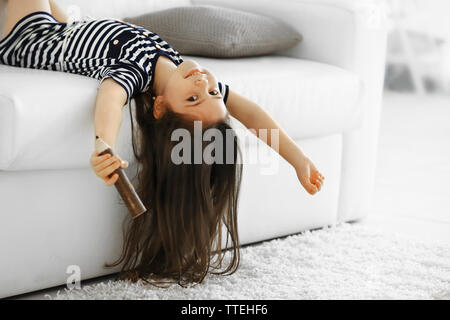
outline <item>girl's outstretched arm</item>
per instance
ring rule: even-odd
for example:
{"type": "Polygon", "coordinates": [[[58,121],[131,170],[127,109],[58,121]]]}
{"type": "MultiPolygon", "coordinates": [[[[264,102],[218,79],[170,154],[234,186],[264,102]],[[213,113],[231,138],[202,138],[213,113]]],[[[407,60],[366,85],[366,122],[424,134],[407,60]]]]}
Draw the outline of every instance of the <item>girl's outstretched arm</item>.
{"type": "Polygon", "coordinates": [[[230,89],[227,101],[226,106],[231,115],[243,124],[255,134],[259,138],[275,150],[288,162],[295,168],[299,180],[307,192],[314,194],[320,190],[325,178],[315,167],[311,160],[306,156],[297,145],[286,133],[269,114],[255,103],[230,89]],[[277,136],[272,137],[272,129],[277,129],[279,142],[271,140],[277,137],[277,136]],[[267,134],[260,135],[261,132],[265,132],[267,134]],[[267,129],[262,131],[259,129],[267,129]],[[278,150],[274,147],[278,146],[278,150]]]}
{"type": "Polygon", "coordinates": [[[109,145],[114,149],[116,141],[122,121],[122,113],[123,107],[126,103],[127,99],[126,91],[116,82],[111,78],[107,78],[103,80],[98,89],[95,104],[95,120],[94,118],[95,135],[100,137],[109,145]]]}
{"type": "MultiPolygon", "coordinates": [[[[106,78],[100,84],[96,98],[95,105],[95,117],[94,121],[95,135],[99,137],[107,143],[114,151],[117,138],[122,121],[122,115],[123,107],[126,103],[127,99],[126,91],[116,82],[111,78],[106,78]]],[[[99,178],[103,179],[107,186],[112,186],[120,177],[116,174],[111,177],[108,176],[120,166],[124,168],[128,167],[128,161],[123,161],[117,153],[113,158],[108,158],[109,155],[99,156],[95,150],[90,159],[91,165],[94,171],[99,178]]]]}

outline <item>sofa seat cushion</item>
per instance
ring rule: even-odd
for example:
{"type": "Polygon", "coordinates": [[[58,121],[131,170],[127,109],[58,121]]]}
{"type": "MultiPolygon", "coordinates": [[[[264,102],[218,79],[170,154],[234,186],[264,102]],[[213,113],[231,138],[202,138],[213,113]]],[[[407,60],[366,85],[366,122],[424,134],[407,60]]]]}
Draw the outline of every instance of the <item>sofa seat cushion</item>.
{"type": "MultiPolygon", "coordinates": [[[[52,71],[29,69],[0,65],[0,170],[64,169],[85,167],[89,166],[89,155],[93,151],[95,99],[98,87],[98,80],[80,75],[52,71]]],[[[231,90],[235,90],[254,101],[270,113],[294,140],[310,137],[321,136],[352,129],[360,123],[362,111],[359,104],[362,88],[357,76],[340,68],[310,61],[278,56],[270,56],[233,59],[218,59],[184,56],[185,60],[194,59],[214,73],[218,80],[229,85],[231,90]]],[[[131,139],[130,131],[126,128],[124,133],[131,139]]]]}

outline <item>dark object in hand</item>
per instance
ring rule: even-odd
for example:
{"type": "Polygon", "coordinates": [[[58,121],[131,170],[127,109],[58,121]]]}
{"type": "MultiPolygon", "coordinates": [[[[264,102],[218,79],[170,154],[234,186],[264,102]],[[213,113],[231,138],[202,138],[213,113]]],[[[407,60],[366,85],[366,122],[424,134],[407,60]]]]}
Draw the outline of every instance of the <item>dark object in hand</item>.
{"type": "MultiPolygon", "coordinates": [[[[119,177],[114,185],[127,206],[133,218],[133,219],[137,217],[148,210],[146,209],[124,171],[120,166],[110,176],[117,173],[119,177]]],[[[113,152],[111,147],[100,138],[96,135],[95,148],[99,155],[100,156],[108,153],[112,156],[116,155],[113,152]]]]}

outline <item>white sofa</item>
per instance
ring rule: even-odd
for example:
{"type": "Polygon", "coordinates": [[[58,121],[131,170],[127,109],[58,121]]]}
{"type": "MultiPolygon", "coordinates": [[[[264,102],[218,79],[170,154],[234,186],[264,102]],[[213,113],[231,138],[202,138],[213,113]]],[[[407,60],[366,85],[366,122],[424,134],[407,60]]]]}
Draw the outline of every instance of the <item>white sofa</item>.
{"type": "MultiPolygon", "coordinates": [[[[67,9],[72,2],[81,7],[81,14],[96,17],[123,17],[170,7],[194,4],[212,4],[249,11],[281,18],[302,32],[304,40],[292,49],[269,56],[240,59],[220,59],[182,56],[197,61],[213,71],[221,81],[228,83],[232,89],[245,95],[270,112],[313,161],[326,178],[322,191],[311,197],[300,184],[293,168],[272,151],[271,156],[279,166],[275,174],[265,174],[261,169],[268,164],[245,164],[239,208],[239,233],[242,245],[365,217],[370,209],[374,177],[384,69],[386,30],[379,8],[370,2],[351,1],[255,0],[146,0],[95,0],[61,0],[61,5],[67,9]]],[[[97,80],[67,73],[0,66],[0,298],[65,284],[68,277],[67,268],[72,264],[80,267],[82,280],[117,272],[119,268],[106,270],[102,265],[117,258],[121,250],[123,218],[128,214],[115,189],[107,186],[94,175],[89,163],[89,158],[94,149],[94,101],[97,90],[97,80]]],[[[129,162],[128,175],[133,179],[136,169],[132,153],[129,111],[126,107],[116,151],[129,162]]],[[[255,138],[244,145],[244,151],[249,153],[258,146],[255,138]]]]}

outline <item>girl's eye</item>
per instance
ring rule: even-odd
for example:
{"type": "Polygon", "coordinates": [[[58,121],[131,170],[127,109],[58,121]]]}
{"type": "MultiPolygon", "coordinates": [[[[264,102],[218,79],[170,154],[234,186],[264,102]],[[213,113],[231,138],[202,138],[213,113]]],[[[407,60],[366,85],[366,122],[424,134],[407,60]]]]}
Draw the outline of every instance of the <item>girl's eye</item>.
{"type": "MultiPolygon", "coordinates": [[[[192,96],[190,97],[186,100],[193,102],[198,100],[198,97],[196,96],[192,96]]],[[[218,90],[215,90],[208,92],[212,95],[217,95],[219,94],[218,90]]]]}

